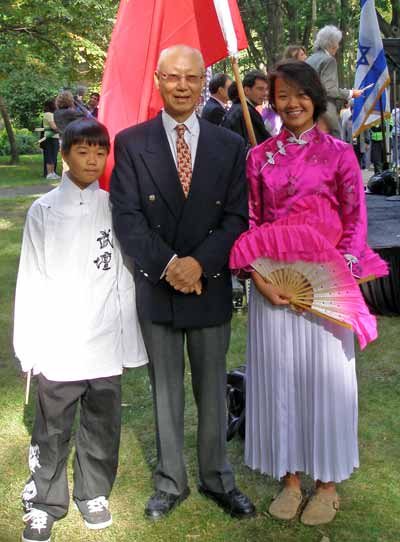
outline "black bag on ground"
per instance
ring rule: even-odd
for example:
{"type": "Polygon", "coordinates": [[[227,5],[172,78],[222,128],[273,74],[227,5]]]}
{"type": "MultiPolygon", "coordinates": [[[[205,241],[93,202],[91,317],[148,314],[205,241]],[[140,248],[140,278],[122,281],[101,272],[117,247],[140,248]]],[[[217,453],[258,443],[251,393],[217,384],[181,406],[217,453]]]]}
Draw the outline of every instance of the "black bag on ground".
{"type": "Polygon", "coordinates": [[[392,196],[396,194],[396,183],[395,179],[394,174],[390,169],[386,171],[373,175],[369,180],[367,185],[369,190],[369,193],[377,195],[383,195],[388,197],[392,196]]]}
{"type": "Polygon", "coordinates": [[[228,413],[227,434],[227,441],[230,441],[238,433],[243,440],[245,436],[245,409],[246,387],[245,365],[240,368],[227,373],[227,409],[228,413]]]}

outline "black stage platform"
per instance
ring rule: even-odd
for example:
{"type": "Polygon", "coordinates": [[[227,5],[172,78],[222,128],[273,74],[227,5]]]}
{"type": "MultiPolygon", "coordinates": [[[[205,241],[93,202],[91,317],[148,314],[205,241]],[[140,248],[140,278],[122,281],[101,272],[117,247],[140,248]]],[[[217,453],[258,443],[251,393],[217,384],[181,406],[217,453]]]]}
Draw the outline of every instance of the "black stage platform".
{"type": "Polygon", "coordinates": [[[365,298],[374,313],[388,315],[400,315],[400,201],[395,201],[388,199],[384,196],[371,195],[367,195],[366,199],[368,211],[368,241],[370,246],[375,250],[388,262],[391,271],[389,276],[362,285],[362,290],[365,298]]]}

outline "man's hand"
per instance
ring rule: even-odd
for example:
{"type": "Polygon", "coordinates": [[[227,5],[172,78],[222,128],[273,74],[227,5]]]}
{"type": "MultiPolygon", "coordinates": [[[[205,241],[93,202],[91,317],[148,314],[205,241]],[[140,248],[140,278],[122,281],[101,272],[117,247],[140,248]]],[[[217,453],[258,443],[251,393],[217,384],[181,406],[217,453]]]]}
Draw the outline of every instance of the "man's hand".
{"type": "Polygon", "coordinates": [[[196,293],[196,295],[201,295],[202,291],[202,285],[201,280],[199,280],[191,287],[183,288],[180,290],[181,292],[186,294],[191,293],[196,293]]]}
{"type": "Polygon", "coordinates": [[[364,90],[365,89],[352,89],[352,96],[353,98],[357,98],[361,96],[363,94],[364,90]]]}
{"type": "Polygon", "coordinates": [[[271,304],[276,305],[288,305],[290,301],[286,294],[278,287],[270,283],[266,282],[264,278],[260,274],[255,271],[254,270],[251,274],[252,279],[257,289],[271,304]]]}
{"type": "Polygon", "coordinates": [[[194,291],[199,295],[201,292],[201,284],[200,280],[202,273],[202,268],[198,261],[191,257],[184,257],[182,258],[176,258],[172,260],[167,269],[165,278],[172,287],[184,293],[190,293],[194,291]]]}

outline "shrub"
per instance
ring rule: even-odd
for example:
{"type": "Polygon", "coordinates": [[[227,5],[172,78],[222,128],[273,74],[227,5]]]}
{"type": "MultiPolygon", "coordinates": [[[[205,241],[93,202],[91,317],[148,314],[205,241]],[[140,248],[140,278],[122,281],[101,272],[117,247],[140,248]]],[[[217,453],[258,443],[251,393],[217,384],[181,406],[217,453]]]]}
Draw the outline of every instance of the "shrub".
{"type": "MultiPolygon", "coordinates": [[[[16,138],[17,147],[19,154],[39,154],[41,151],[38,144],[38,135],[31,132],[27,129],[14,129],[15,138],[16,138]]],[[[0,155],[2,156],[6,155],[6,156],[10,155],[10,146],[7,134],[5,129],[0,130],[0,155]]]]}

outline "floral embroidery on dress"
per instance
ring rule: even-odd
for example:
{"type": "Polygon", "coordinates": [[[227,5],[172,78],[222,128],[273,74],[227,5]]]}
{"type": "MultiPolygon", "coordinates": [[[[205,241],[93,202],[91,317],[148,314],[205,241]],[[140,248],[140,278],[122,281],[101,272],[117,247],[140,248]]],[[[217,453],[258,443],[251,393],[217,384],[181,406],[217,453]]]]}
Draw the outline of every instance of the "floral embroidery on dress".
{"type": "Polygon", "coordinates": [[[278,148],[278,152],[282,155],[286,155],[286,152],[285,147],[282,141],[278,140],[277,143],[278,148]]]}
{"type": "Polygon", "coordinates": [[[273,165],[275,164],[274,155],[272,152],[267,151],[266,154],[266,155],[268,159],[268,163],[273,165]]]}
{"type": "Polygon", "coordinates": [[[301,139],[301,135],[300,138],[296,138],[293,134],[292,136],[288,138],[288,142],[293,143],[300,145],[304,145],[308,143],[308,141],[306,140],[301,139]]]}
{"type": "Polygon", "coordinates": [[[286,146],[293,144],[304,146],[310,142],[306,139],[302,139],[301,134],[299,138],[292,134],[291,136],[287,138],[286,143],[281,140],[276,140],[277,148],[275,151],[266,151],[267,162],[261,167],[260,172],[264,169],[266,165],[276,165],[275,159],[275,155],[279,154],[286,157],[286,146]]]}

